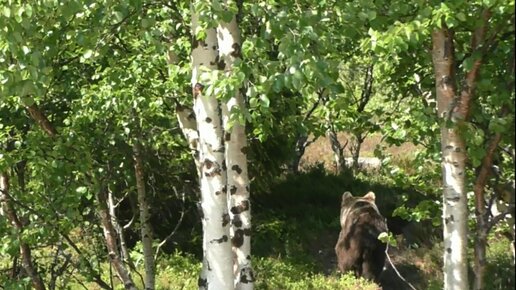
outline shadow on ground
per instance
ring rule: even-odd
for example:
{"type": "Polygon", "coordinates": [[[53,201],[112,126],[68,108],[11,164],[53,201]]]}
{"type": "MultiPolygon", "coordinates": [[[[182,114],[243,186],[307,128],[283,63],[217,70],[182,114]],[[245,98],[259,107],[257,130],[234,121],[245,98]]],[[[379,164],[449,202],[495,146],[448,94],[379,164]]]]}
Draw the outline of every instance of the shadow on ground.
{"type": "MultiPolygon", "coordinates": [[[[253,211],[256,233],[253,237],[255,255],[262,256],[279,256],[287,258],[295,263],[303,264],[309,263],[314,272],[329,275],[336,274],[336,256],[334,250],[340,229],[339,219],[341,194],[347,189],[357,195],[362,195],[371,190],[376,193],[378,206],[383,215],[387,218],[390,230],[401,240],[405,240],[405,235],[414,237],[414,230],[421,231],[421,226],[409,223],[396,217],[392,217],[392,212],[400,202],[399,197],[400,188],[391,187],[376,183],[370,183],[355,179],[349,175],[334,176],[318,169],[295,176],[290,176],[278,184],[272,185],[269,193],[255,196],[253,202],[253,211]]],[[[392,249],[393,263],[403,277],[418,289],[427,289],[428,274],[418,267],[421,264],[409,264],[415,261],[408,256],[415,254],[407,251],[392,249]]],[[[383,290],[395,290],[412,289],[396,273],[392,267],[388,266],[382,275],[380,282],[383,290]]],[[[429,232],[424,234],[427,242],[429,232]]]]}

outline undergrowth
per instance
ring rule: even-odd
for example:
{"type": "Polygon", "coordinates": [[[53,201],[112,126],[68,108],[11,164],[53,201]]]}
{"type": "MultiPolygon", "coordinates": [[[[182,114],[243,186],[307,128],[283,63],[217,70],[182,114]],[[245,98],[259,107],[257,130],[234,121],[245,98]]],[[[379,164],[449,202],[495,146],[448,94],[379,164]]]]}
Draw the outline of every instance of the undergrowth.
{"type": "MultiPolygon", "coordinates": [[[[396,187],[385,179],[365,173],[355,176],[348,172],[338,175],[327,174],[323,169],[317,167],[305,173],[295,176],[287,176],[277,183],[270,185],[270,192],[253,194],[253,233],[252,237],[253,263],[256,279],[254,288],[258,290],[353,289],[377,289],[378,285],[347,275],[339,275],[336,271],[336,260],[334,249],[340,228],[339,221],[341,195],[345,191],[350,191],[355,195],[362,195],[371,190],[375,192],[380,211],[395,224],[399,222],[401,228],[406,228],[407,222],[397,220],[390,215],[400,203],[400,192],[411,192],[406,189],[396,187]]],[[[411,244],[400,242],[397,247],[391,249],[390,254],[394,263],[403,276],[418,289],[442,289],[442,247],[439,236],[425,235],[427,244],[411,244]]],[[[201,266],[198,249],[193,249],[177,244],[174,249],[161,254],[157,262],[157,289],[198,289],[197,280],[201,266]]],[[[486,289],[515,289],[514,274],[508,240],[500,236],[493,236],[489,242],[486,289]]],[[[410,289],[398,277],[389,266],[380,279],[384,290],[393,289],[399,290],[410,289]]],[[[29,279],[15,281],[15,283],[5,284],[7,280],[0,274],[0,283],[6,289],[29,289],[29,279]]],[[[73,282],[60,289],[100,289],[93,283],[82,280],[83,285],[73,282]]],[[[183,237],[192,234],[191,239],[199,239],[201,234],[198,230],[191,232],[199,225],[190,227],[188,232],[182,233],[183,237]]],[[[100,266],[105,281],[109,281],[110,266],[104,262],[100,266]]],[[[140,289],[142,284],[139,274],[133,273],[133,278],[140,289]]],[[[10,262],[0,257],[0,266],[7,267],[10,262]]],[[[124,289],[114,278],[115,289],[124,289]]],[[[412,199],[422,199],[413,192],[412,199]]],[[[137,267],[142,274],[143,268],[140,262],[137,267]]],[[[396,234],[398,239],[403,239],[401,232],[396,234]]],[[[132,251],[140,251],[137,246],[132,251]]],[[[188,228],[188,224],[181,227],[188,228]]]]}

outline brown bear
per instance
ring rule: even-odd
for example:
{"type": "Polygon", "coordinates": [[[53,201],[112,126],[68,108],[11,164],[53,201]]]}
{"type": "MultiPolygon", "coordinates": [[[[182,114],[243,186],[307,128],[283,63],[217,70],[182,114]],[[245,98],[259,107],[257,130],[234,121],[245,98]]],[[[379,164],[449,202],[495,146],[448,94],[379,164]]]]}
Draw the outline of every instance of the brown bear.
{"type": "Polygon", "coordinates": [[[386,253],[385,255],[386,244],[382,242],[378,239],[379,234],[387,231],[387,227],[385,219],[380,213],[375,203],[375,195],[372,191],[361,197],[355,197],[349,192],[345,192],[342,197],[340,221],[341,227],[340,235],[335,248],[340,272],[344,273],[348,271],[353,271],[356,276],[361,276],[367,279],[377,282],[385,264],[386,253]]]}

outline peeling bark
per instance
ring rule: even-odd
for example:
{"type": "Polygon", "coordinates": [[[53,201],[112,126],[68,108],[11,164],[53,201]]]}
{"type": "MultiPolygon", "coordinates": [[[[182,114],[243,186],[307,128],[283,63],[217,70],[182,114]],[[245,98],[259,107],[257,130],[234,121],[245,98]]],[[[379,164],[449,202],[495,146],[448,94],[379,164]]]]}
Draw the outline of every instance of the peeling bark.
{"type": "MultiPolygon", "coordinates": [[[[249,290],[254,288],[254,275],[251,263],[251,219],[250,196],[250,183],[248,175],[247,156],[247,139],[245,131],[245,120],[244,115],[246,108],[244,100],[238,89],[235,93],[224,105],[222,110],[225,133],[225,147],[226,165],[228,169],[227,176],[227,186],[230,194],[228,195],[229,217],[231,222],[230,231],[230,236],[233,248],[234,260],[235,289],[249,290]]],[[[220,57],[225,64],[224,73],[230,78],[236,60],[241,58],[240,47],[241,43],[240,34],[235,16],[229,23],[221,22],[217,28],[217,33],[220,57]]]]}
{"type": "Polygon", "coordinates": [[[468,212],[465,185],[465,168],[466,152],[465,143],[459,129],[465,117],[464,111],[458,109],[467,104],[459,104],[459,98],[456,94],[455,79],[454,43],[453,34],[443,23],[442,28],[431,33],[433,46],[432,55],[435,73],[438,115],[441,120],[441,141],[443,184],[443,208],[444,256],[444,289],[468,289],[467,252],[467,218],[468,212]]]}

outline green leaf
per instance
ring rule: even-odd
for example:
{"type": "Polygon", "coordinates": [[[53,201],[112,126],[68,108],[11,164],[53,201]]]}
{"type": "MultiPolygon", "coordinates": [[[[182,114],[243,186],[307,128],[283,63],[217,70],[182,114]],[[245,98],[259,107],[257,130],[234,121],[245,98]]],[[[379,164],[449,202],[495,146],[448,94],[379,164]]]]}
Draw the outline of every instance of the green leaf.
{"type": "Polygon", "coordinates": [[[9,18],[11,15],[11,9],[9,8],[10,7],[4,6],[2,10],[2,14],[6,17],[9,18]]]}
{"type": "Polygon", "coordinates": [[[369,20],[374,20],[376,17],[377,16],[376,11],[372,10],[370,10],[367,12],[367,16],[369,20]]]}
{"type": "Polygon", "coordinates": [[[395,238],[392,233],[388,232],[383,232],[379,234],[378,239],[384,243],[385,243],[391,246],[396,247],[397,245],[397,241],[395,238]]]}
{"type": "Polygon", "coordinates": [[[87,187],[84,186],[80,186],[76,188],[76,192],[80,194],[85,194],[88,190],[87,191],[87,187]]]}
{"type": "Polygon", "coordinates": [[[123,20],[124,18],[124,13],[120,11],[116,11],[113,13],[115,21],[119,22],[123,20]]]}
{"type": "Polygon", "coordinates": [[[141,20],[141,24],[142,28],[144,28],[145,29],[150,27],[154,25],[155,21],[153,19],[145,18],[141,20]]]}
{"type": "Polygon", "coordinates": [[[268,97],[264,94],[261,94],[260,96],[261,106],[265,108],[268,108],[270,105],[270,101],[268,97]]]}
{"type": "Polygon", "coordinates": [[[83,59],[87,59],[91,58],[94,52],[93,50],[89,49],[85,51],[83,55],[83,59]]]}
{"type": "Polygon", "coordinates": [[[461,21],[465,22],[466,20],[466,16],[463,12],[459,12],[456,14],[456,18],[461,21]]]}

